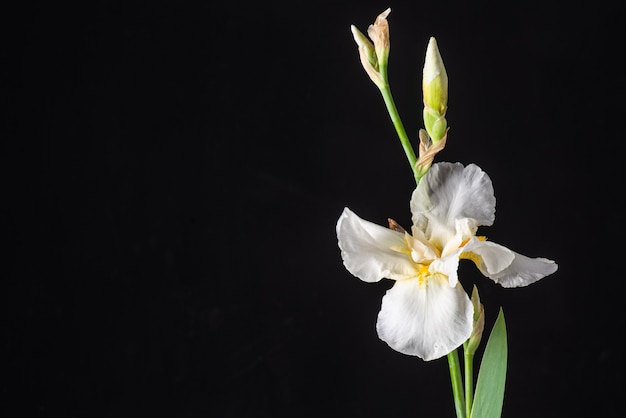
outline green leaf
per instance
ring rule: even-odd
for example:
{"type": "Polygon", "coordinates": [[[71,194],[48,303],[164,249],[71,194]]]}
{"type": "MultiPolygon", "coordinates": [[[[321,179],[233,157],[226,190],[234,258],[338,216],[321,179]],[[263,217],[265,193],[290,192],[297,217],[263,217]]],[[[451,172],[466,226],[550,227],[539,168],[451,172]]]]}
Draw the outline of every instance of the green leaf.
{"type": "Polygon", "coordinates": [[[507,336],[504,315],[501,307],[498,316],[492,330],[484,352],[478,376],[475,395],[471,413],[471,418],[500,418],[502,413],[502,409],[505,387],[507,363],[507,336]]]}

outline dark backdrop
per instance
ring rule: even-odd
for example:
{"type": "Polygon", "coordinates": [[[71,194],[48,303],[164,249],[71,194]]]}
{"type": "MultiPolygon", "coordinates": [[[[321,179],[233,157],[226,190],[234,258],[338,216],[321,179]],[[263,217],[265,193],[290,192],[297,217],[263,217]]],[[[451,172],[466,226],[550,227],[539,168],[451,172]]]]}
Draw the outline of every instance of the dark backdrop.
{"type": "Polygon", "coordinates": [[[448,145],[436,160],[479,164],[492,178],[497,200],[496,223],[482,233],[523,254],[555,259],[559,272],[527,288],[505,290],[481,277],[471,265],[461,264],[464,284],[476,282],[486,307],[489,330],[501,305],[504,309],[509,335],[509,370],[504,408],[504,417],[614,417],[622,408],[620,335],[624,328],[622,255],[624,162],[622,156],[624,15],[620,6],[602,2],[570,2],[563,6],[539,1],[503,2],[237,2],[32,2],[5,12],[4,70],[6,84],[2,162],[2,237],[6,245],[2,265],[2,393],[7,417],[452,417],[454,413],[446,358],[427,363],[391,350],[376,336],[375,323],[382,296],[392,281],[368,285],[351,276],[342,266],[334,229],[344,205],[380,225],[390,216],[408,228],[412,176],[379,94],[361,67],[349,28],[353,23],[364,31],[379,13],[391,6],[390,80],[399,110],[412,140],[421,126],[421,69],[429,36],[437,37],[450,80],[448,145]]]}

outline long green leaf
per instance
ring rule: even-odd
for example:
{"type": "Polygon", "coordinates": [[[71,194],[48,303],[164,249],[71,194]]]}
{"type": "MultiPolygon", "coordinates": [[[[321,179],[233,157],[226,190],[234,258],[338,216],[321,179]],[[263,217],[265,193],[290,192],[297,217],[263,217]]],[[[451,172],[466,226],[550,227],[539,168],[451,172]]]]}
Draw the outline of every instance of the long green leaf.
{"type": "Polygon", "coordinates": [[[498,316],[492,330],[484,352],[478,376],[473,406],[472,407],[471,418],[501,418],[506,378],[508,348],[507,347],[507,336],[504,315],[501,307],[498,316]]]}

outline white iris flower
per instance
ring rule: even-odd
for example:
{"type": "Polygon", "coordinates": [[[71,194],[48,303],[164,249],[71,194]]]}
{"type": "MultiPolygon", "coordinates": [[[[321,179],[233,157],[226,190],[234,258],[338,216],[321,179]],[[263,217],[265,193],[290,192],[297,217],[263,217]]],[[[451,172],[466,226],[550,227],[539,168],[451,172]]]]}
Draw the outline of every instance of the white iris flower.
{"type": "Polygon", "coordinates": [[[460,259],[471,259],[483,275],[508,288],[528,285],[556,271],[558,266],[554,261],[543,258],[529,258],[475,235],[478,227],[492,225],[495,218],[495,200],[491,179],[477,165],[471,164],[465,167],[459,163],[437,163],[430,168],[413,193],[410,204],[413,226],[410,234],[397,225],[394,220],[389,220],[389,229],[362,219],[346,207],[335,226],[344,264],[348,271],[365,282],[376,282],[386,278],[397,281],[383,298],[376,326],[379,337],[395,350],[405,354],[417,356],[425,360],[437,359],[456,349],[471,336],[473,324],[473,305],[458,279],[457,271],[460,259]]]}

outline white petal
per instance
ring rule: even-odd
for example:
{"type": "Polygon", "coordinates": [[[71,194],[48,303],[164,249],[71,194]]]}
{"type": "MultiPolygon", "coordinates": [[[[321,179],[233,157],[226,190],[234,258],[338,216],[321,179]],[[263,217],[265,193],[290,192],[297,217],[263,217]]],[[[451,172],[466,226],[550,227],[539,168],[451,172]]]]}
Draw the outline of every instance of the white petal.
{"type": "Polygon", "coordinates": [[[539,280],[544,277],[557,271],[558,265],[552,260],[544,258],[532,258],[513,252],[515,258],[507,269],[495,274],[487,276],[504,287],[509,288],[527,286],[539,280]]]}
{"type": "Polygon", "coordinates": [[[439,273],[447,277],[449,286],[453,287],[457,285],[458,281],[458,277],[459,257],[461,250],[457,250],[456,252],[444,257],[434,260],[429,266],[429,272],[434,274],[435,273],[439,273]]]}
{"type": "Polygon", "coordinates": [[[483,225],[490,226],[495,218],[495,200],[492,183],[488,175],[473,163],[465,167],[460,163],[453,163],[441,162],[433,165],[419,184],[413,193],[411,201],[412,220],[414,225],[426,233],[428,238],[442,246],[456,233],[456,219],[470,218],[474,228],[483,225]]]}
{"type": "Polygon", "coordinates": [[[379,337],[395,350],[405,354],[417,356],[427,361],[442,357],[458,347],[470,337],[472,331],[473,307],[469,298],[460,284],[454,287],[450,287],[445,277],[436,275],[421,283],[416,279],[397,281],[383,298],[381,310],[378,317],[377,328],[379,337]]]}
{"type": "Polygon", "coordinates": [[[473,237],[475,234],[477,228],[475,225],[474,221],[467,218],[461,219],[455,219],[455,229],[456,233],[452,236],[449,236],[445,242],[443,248],[441,252],[441,256],[444,257],[452,253],[457,251],[463,242],[473,237]]]}
{"type": "Polygon", "coordinates": [[[514,252],[503,246],[489,241],[481,241],[474,237],[462,248],[464,252],[468,252],[474,255],[469,257],[476,265],[484,276],[490,277],[501,272],[510,266],[515,257],[514,252]]]}
{"type": "Polygon", "coordinates": [[[414,264],[410,258],[410,252],[403,233],[383,227],[362,219],[349,209],[345,208],[336,225],[337,236],[343,262],[347,270],[355,276],[366,282],[375,282],[385,278],[397,280],[415,276],[417,272],[414,264]]]}
{"type": "Polygon", "coordinates": [[[416,234],[412,236],[407,233],[405,237],[411,249],[411,255],[414,262],[419,263],[423,263],[427,260],[431,260],[439,257],[437,249],[427,240],[425,238],[420,230],[413,228],[412,232],[416,234]]]}
{"type": "Polygon", "coordinates": [[[558,267],[554,261],[543,258],[537,258],[533,259],[517,253],[501,245],[489,241],[483,242],[473,238],[463,249],[464,251],[471,252],[479,257],[469,257],[474,261],[481,272],[486,276],[503,286],[508,288],[526,286],[535,282],[546,276],[555,272],[558,267]]]}

